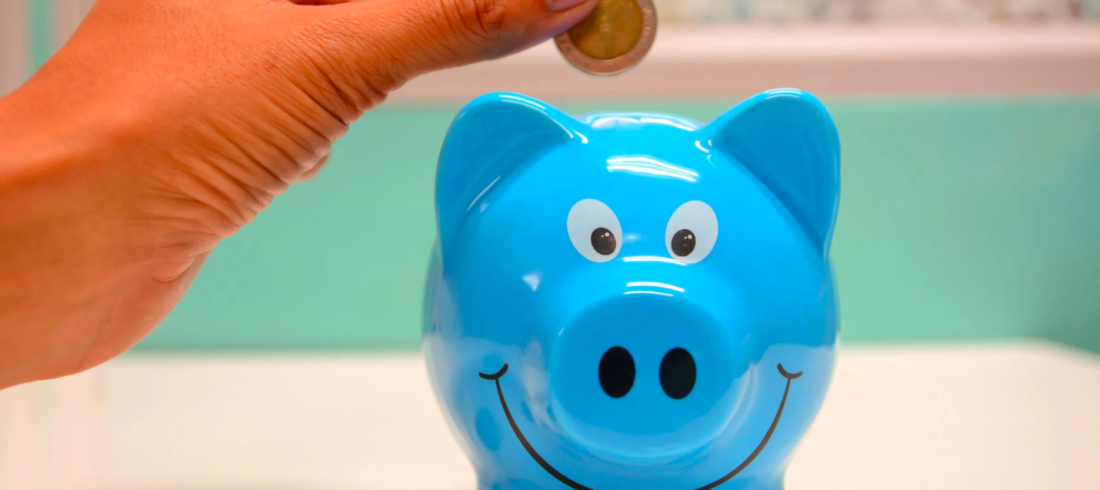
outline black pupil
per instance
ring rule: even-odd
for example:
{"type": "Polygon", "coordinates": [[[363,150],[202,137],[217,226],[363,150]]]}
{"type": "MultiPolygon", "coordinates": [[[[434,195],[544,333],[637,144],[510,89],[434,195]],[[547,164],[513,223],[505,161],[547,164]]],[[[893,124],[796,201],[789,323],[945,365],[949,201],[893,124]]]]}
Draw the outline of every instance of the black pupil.
{"type": "Polygon", "coordinates": [[[595,251],[600,254],[606,256],[614,253],[616,246],[616,240],[614,235],[610,230],[601,227],[593,231],[591,237],[591,243],[595,251]]]}
{"type": "Polygon", "coordinates": [[[691,230],[683,229],[676,232],[671,241],[671,247],[674,254],[681,257],[686,257],[692,253],[696,245],[696,239],[694,234],[691,230]]]}
{"type": "Polygon", "coordinates": [[[667,353],[661,362],[659,376],[662,387],[666,394],[673,399],[683,399],[692,391],[696,381],[696,365],[693,358],[689,352],[681,348],[674,348],[667,353]]]}
{"type": "Polygon", "coordinates": [[[626,395],[632,387],[635,379],[635,366],[632,356],[624,347],[611,347],[601,358],[598,374],[601,386],[607,395],[613,398],[620,398],[626,395]]]}

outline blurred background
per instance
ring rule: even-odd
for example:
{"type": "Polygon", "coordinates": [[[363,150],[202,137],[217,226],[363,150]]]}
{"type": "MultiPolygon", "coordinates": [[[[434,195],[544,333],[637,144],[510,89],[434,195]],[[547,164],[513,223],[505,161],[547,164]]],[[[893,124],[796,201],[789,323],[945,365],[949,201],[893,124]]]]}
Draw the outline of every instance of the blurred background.
{"type": "MultiPolygon", "coordinates": [[[[356,124],[333,150],[331,163],[316,179],[292,189],[242,232],[220,244],[174,314],[132,353],[86,375],[0,392],[0,489],[473,488],[473,477],[434,405],[418,356],[421,296],[434,229],[432,194],[436,159],[445,131],[462,104],[484,92],[503,89],[540,97],[574,114],[600,110],[651,110],[709,121],[752,93],[788,85],[819,94],[837,121],[842,143],[842,199],[833,257],[841,303],[842,355],[835,388],[790,475],[791,488],[1100,488],[1100,270],[1100,0],[657,0],[660,26],[655,49],[637,70],[613,79],[589,78],[570,68],[548,43],[512,58],[430,75],[414,81],[356,124]],[[413,465],[431,458],[430,470],[413,465]]],[[[94,2],[90,0],[0,0],[0,95],[15,88],[62,45],[94,2]]]]}

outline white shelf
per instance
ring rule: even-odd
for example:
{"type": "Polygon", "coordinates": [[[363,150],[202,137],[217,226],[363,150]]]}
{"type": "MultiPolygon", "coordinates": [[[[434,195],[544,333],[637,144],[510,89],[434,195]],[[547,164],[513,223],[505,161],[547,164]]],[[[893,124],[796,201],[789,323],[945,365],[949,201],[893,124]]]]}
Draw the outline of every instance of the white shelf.
{"type": "MultiPolygon", "coordinates": [[[[419,355],[204,356],[128,356],[81,376],[0,391],[0,488],[7,490],[110,490],[267,488],[293,490],[474,490],[474,475],[440,414],[419,355]]],[[[1042,343],[844,348],[824,409],[794,458],[787,480],[789,490],[1036,490],[1095,490],[1100,479],[1100,357],[1042,343]]]]}
{"type": "Polygon", "coordinates": [[[402,102],[466,101],[488,91],[507,90],[549,99],[740,97],[771,88],[795,87],[826,95],[1086,93],[1100,93],[1100,24],[1068,24],[1041,26],[921,26],[913,25],[749,27],[720,26],[663,28],[658,30],[658,39],[650,55],[634,71],[610,79],[587,76],[567,65],[550,42],[511,57],[431,74],[415,80],[391,95],[391,100],[402,102]]]}

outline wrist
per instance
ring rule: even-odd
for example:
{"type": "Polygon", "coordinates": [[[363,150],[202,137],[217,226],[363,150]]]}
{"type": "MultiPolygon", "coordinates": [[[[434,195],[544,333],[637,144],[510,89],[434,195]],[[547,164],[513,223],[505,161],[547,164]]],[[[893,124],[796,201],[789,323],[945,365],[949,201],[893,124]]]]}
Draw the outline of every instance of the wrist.
{"type": "Polygon", "coordinates": [[[0,387],[75,373],[90,343],[80,332],[80,325],[102,325],[104,315],[89,299],[111,288],[118,275],[117,247],[109,243],[118,217],[112,213],[112,202],[118,199],[121,188],[105,177],[102,163],[123,160],[129,152],[114,150],[123,148],[122,126],[76,104],[69,107],[37,94],[45,91],[33,81],[0,100],[0,238],[0,314],[0,387]]]}
{"type": "Polygon", "coordinates": [[[109,154],[114,160],[126,153],[121,151],[127,140],[133,141],[131,128],[137,127],[123,111],[95,107],[97,97],[88,97],[87,102],[72,94],[73,90],[46,77],[36,76],[12,93],[0,99],[0,186],[23,177],[56,170],[65,165],[96,161],[109,154]]]}

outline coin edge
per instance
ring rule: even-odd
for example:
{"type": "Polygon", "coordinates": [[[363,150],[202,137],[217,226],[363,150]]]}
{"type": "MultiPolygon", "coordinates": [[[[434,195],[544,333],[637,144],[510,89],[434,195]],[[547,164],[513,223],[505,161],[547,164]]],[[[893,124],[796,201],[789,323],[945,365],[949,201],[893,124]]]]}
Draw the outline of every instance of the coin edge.
{"type": "Polygon", "coordinates": [[[636,0],[642,12],[642,32],[638,43],[623,55],[605,60],[596,59],[585,54],[577,48],[568,34],[568,30],[554,37],[555,45],[566,61],[579,70],[592,75],[609,76],[621,74],[640,64],[653,45],[657,34],[657,18],[655,5],[652,0],[636,0]]]}

